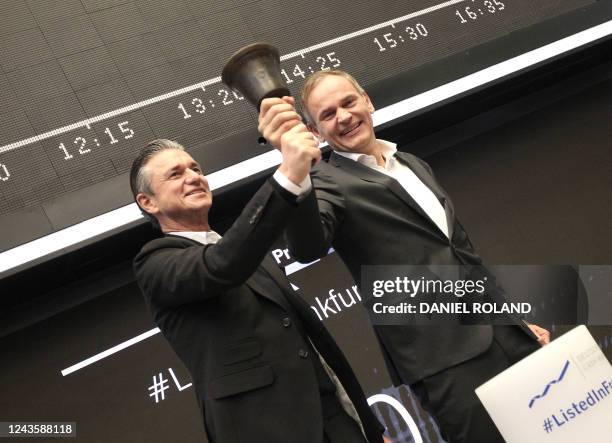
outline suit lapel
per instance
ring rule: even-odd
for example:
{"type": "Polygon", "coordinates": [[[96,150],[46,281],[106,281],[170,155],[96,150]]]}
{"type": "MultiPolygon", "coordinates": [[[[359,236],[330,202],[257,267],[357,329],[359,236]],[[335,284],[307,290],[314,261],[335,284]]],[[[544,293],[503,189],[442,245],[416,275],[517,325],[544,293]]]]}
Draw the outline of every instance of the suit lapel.
{"type": "MultiPolygon", "coordinates": [[[[322,322],[316,318],[309,304],[304,301],[292,288],[284,273],[279,268],[276,264],[273,259],[266,255],[261,265],[263,269],[276,284],[279,290],[262,292],[263,287],[254,282],[255,286],[250,288],[263,296],[278,304],[287,312],[292,313],[298,317],[298,321],[296,325],[301,333],[306,337],[310,337],[317,346],[318,351],[327,358],[329,357],[329,347],[335,344],[324,327],[322,322]]],[[[250,285],[253,283],[250,278],[247,284],[250,285]]]]}
{"type": "MultiPolygon", "coordinates": [[[[263,268],[277,284],[281,289],[283,293],[282,297],[282,303],[284,307],[287,303],[298,316],[307,334],[320,344],[321,335],[326,333],[322,327],[323,323],[316,318],[309,304],[300,297],[293,289],[290,285],[289,281],[286,276],[268,255],[261,264],[263,268]]],[[[289,312],[293,311],[285,309],[289,312]]]]}
{"type": "Polygon", "coordinates": [[[382,173],[372,169],[358,162],[339,155],[334,152],[330,158],[330,162],[333,161],[335,165],[344,169],[351,171],[351,173],[366,181],[380,184],[386,187],[397,197],[424,217],[429,219],[423,210],[395,179],[382,173]]]}
{"type": "Polygon", "coordinates": [[[287,284],[284,276],[282,272],[270,257],[266,254],[261,266],[272,279],[275,284],[276,288],[268,288],[264,287],[264,282],[257,278],[257,272],[252,275],[245,283],[255,292],[259,295],[268,299],[278,305],[282,307],[285,311],[289,310],[288,302],[280,288],[284,288],[287,284]]]}
{"type": "MultiPolygon", "coordinates": [[[[417,212],[446,239],[446,236],[405,189],[400,184],[397,180],[378,171],[372,169],[358,162],[339,155],[334,152],[330,158],[330,162],[335,166],[349,170],[353,174],[365,181],[381,184],[386,187],[398,198],[417,212]]],[[[409,155],[398,151],[397,157],[400,161],[411,169],[417,176],[434,194],[439,199],[445,210],[449,232],[449,238],[452,238],[454,211],[452,204],[444,192],[429,173],[423,169],[421,165],[409,155]]]]}
{"type": "Polygon", "coordinates": [[[401,151],[397,151],[396,158],[402,163],[409,167],[415,174],[434,194],[438,199],[444,208],[449,232],[449,238],[452,239],[454,232],[454,220],[455,216],[454,211],[454,207],[450,198],[435,179],[422,165],[413,155],[401,151]]]}

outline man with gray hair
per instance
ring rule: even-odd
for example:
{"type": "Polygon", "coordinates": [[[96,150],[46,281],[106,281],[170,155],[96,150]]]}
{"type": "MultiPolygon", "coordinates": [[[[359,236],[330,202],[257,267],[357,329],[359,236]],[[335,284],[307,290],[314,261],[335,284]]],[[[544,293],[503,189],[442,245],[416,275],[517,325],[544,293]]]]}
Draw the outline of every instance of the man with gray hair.
{"type": "Polygon", "coordinates": [[[133,262],[135,275],[156,323],[191,374],[197,399],[202,411],[205,430],[210,442],[293,442],[300,443],[383,442],[382,427],[369,408],[361,387],[341,351],[307,304],[297,296],[267,252],[283,229],[286,221],[298,206],[293,187],[307,176],[312,164],[321,158],[316,142],[303,125],[291,129],[292,139],[282,149],[282,163],[272,178],[265,182],[223,237],[211,230],[207,216],[212,203],[211,190],[199,164],[176,142],[161,139],[150,142],[133,162],[130,181],[135,200],[143,212],[165,235],[144,246],[133,262]]]}
{"type": "MultiPolygon", "coordinates": [[[[467,269],[482,269],[482,262],[457,217],[450,197],[436,180],[429,165],[412,154],[399,151],[393,143],[376,138],[372,117],[374,107],[368,95],[349,73],[334,70],[317,72],[306,79],[301,92],[302,105],[310,129],[321,142],[326,141],[333,150],[328,162],[322,162],[299,184],[302,191],[301,206],[287,226],[287,238],[292,255],[301,262],[308,262],[326,255],[331,246],[340,255],[357,284],[361,284],[362,265],[404,265],[463,266],[467,269]]],[[[457,314],[444,324],[373,325],[394,383],[409,385],[436,420],[445,439],[450,442],[502,442],[502,438],[474,392],[475,388],[530,353],[549,340],[548,330],[522,323],[502,325],[487,324],[466,326],[457,314]]],[[[292,139],[292,128],[302,125],[301,118],[295,111],[293,97],[268,98],[262,102],[259,123],[259,131],[274,146],[281,147],[292,139]]],[[[488,295],[499,296],[502,291],[492,282],[487,285],[488,295]]],[[[365,290],[363,296],[366,303],[372,299],[365,290]]]]}

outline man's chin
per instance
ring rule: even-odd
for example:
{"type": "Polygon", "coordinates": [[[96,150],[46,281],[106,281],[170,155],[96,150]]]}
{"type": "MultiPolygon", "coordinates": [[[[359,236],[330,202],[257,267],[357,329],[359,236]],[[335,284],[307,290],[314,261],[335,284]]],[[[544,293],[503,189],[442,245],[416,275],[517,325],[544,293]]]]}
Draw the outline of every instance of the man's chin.
{"type": "Polygon", "coordinates": [[[198,193],[191,195],[187,196],[187,201],[191,204],[193,205],[210,204],[212,200],[212,197],[210,193],[198,193]]]}
{"type": "Polygon", "coordinates": [[[208,212],[208,211],[212,205],[212,203],[211,199],[206,198],[208,199],[202,199],[197,201],[193,201],[187,202],[186,207],[187,207],[189,211],[198,212],[203,211],[208,212]]]}
{"type": "Polygon", "coordinates": [[[356,139],[355,141],[340,145],[340,146],[337,150],[346,152],[351,153],[363,153],[366,151],[366,147],[363,143],[359,143],[356,139]]]}
{"type": "Polygon", "coordinates": [[[338,143],[339,147],[338,150],[349,152],[357,153],[361,153],[366,152],[369,144],[370,138],[366,137],[362,134],[356,134],[352,137],[346,137],[338,143]]]}

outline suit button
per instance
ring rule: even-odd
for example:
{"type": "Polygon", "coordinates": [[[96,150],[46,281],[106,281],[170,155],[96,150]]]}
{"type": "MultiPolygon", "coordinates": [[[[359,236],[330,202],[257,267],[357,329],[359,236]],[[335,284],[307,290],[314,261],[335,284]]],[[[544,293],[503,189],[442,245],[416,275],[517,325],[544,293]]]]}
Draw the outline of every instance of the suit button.
{"type": "Polygon", "coordinates": [[[307,350],[301,349],[300,349],[298,353],[299,357],[304,359],[308,358],[309,353],[308,352],[307,350]]]}
{"type": "Polygon", "coordinates": [[[286,317],[282,319],[282,325],[287,328],[290,327],[291,323],[291,321],[289,317],[286,317]]]}

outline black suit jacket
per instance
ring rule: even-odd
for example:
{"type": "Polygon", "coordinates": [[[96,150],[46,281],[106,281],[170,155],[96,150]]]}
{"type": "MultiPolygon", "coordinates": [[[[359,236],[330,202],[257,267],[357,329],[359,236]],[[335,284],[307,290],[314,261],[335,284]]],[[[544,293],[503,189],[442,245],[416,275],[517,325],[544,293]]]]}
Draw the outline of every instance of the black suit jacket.
{"type": "MultiPolygon", "coordinates": [[[[436,196],[444,207],[449,230],[449,238],[445,235],[395,179],[333,152],[328,163],[323,162],[313,170],[311,176],[314,189],[300,204],[300,208],[290,222],[287,229],[287,238],[291,252],[298,260],[308,262],[325,255],[331,245],[338,252],[357,283],[360,284],[361,265],[460,265],[480,270],[482,262],[456,216],[451,199],[437,182],[429,166],[423,161],[408,153],[398,152],[395,157],[411,169],[436,196]]],[[[493,337],[493,328],[489,325],[463,326],[458,319],[456,324],[441,326],[374,326],[396,382],[412,383],[481,354],[490,347],[493,337]]],[[[524,335],[519,334],[519,341],[509,338],[505,344],[508,351],[517,358],[533,350],[532,335],[524,325],[519,325],[529,337],[527,350],[523,341],[524,335]]],[[[489,288],[490,296],[499,297],[502,292],[491,277],[489,288]]]]}
{"type": "Polygon", "coordinates": [[[211,442],[297,442],[310,443],[322,441],[322,423],[320,395],[312,359],[317,357],[312,352],[305,354],[308,349],[306,334],[340,379],[358,411],[370,442],[381,442],[383,428],[371,412],[361,388],[343,355],[320,321],[315,317],[308,305],[295,295],[284,275],[270,259],[263,260],[272,243],[283,229],[289,214],[296,209],[289,194],[272,181],[268,181],[256,194],[233,225],[218,243],[204,246],[186,238],[171,235],[148,242],[134,260],[134,268],[138,283],[149,305],[156,323],[191,373],[197,398],[202,409],[206,431],[211,442]]]}

